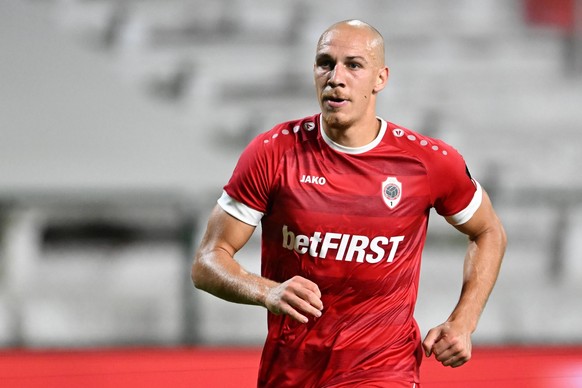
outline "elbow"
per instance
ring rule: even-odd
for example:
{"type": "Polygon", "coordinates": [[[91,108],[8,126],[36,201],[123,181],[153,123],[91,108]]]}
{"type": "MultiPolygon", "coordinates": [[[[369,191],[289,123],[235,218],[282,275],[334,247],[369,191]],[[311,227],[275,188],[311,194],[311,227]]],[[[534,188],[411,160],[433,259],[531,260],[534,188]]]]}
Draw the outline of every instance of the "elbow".
{"type": "Polygon", "coordinates": [[[502,223],[499,219],[497,219],[496,226],[495,230],[496,230],[497,237],[501,251],[504,253],[507,246],[508,240],[507,235],[502,223]]]}
{"type": "Polygon", "coordinates": [[[505,254],[508,241],[506,233],[503,227],[501,227],[500,235],[500,239],[501,243],[500,242],[501,255],[502,259],[505,254]]]}
{"type": "Polygon", "coordinates": [[[199,257],[197,255],[194,259],[191,269],[191,279],[194,287],[198,289],[204,289],[204,267],[199,257]]]}
{"type": "Polygon", "coordinates": [[[501,236],[501,240],[503,251],[505,251],[508,242],[507,235],[503,226],[501,226],[501,230],[500,232],[501,236]]]}
{"type": "Polygon", "coordinates": [[[507,235],[505,230],[501,222],[497,222],[494,228],[491,229],[491,234],[492,240],[496,246],[498,254],[500,261],[503,259],[506,249],[508,241],[507,235]]]}
{"type": "Polygon", "coordinates": [[[481,237],[485,238],[495,245],[501,251],[502,255],[505,251],[508,241],[507,235],[504,227],[500,219],[496,216],[483,228],[482,232],[475,236],[475,241],[481,237]]]}

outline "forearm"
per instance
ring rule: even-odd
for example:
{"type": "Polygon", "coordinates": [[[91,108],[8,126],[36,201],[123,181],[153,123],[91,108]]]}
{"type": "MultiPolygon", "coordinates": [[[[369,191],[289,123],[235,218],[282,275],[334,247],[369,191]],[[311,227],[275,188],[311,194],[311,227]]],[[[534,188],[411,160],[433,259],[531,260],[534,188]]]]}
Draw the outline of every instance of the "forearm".
{"type": "Polygon", "coordinates": [[[192,268],[192,279],[196,288],[206,291],[220,298],[231,302],[265,306],[266,297],[270,289],[278,285],[278,283],[248,272],[226,251],[220,248],[213,249],[199,252],[196,256],[192,268]]]}
{"type": "Polygon", "coordinates": [[[506,244],[506,236],[502,225],[495,213],[490,202],[488,195],[483,191],[482,203],[470,220],[463,224],[454,226],[469,237],[469,243],[465,258],[463,274],[463,284],[459,301],[446,322],[430,330],[422,344],[427,356],[434,353],[437,360],[445,366],[459,367],[471,359],[471,335],[475,330],[480,317],[498,276],[506,244]]]}
{"type": "Polygon", "coordinates": [[[465,257],[463,276],[463,284],[459,301],[448,320],[450,322],[455,322],[459,323],[472,333],[475,330],[480,317],[497,279],[499,272],[506,244],[505,235],[502,228],[499,223],[499,227],[493,228],[484,232],[470,240],[465,257]]]}

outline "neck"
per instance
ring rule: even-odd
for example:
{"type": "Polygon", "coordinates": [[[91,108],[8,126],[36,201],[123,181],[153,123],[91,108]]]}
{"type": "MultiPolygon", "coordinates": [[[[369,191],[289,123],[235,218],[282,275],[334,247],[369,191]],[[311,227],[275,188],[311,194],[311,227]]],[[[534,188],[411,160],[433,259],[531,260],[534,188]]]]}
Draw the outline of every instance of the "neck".
{"type": "Polygon", "coordinates": [[[369,119],[359,123],[344,126],[331,124],[322,119],[323,129],[328,137],[336,143],[346,147],[356,148],[364,146],[372,142],[377,137],[381,127],[381,122],[374,116],[369,119]]]}

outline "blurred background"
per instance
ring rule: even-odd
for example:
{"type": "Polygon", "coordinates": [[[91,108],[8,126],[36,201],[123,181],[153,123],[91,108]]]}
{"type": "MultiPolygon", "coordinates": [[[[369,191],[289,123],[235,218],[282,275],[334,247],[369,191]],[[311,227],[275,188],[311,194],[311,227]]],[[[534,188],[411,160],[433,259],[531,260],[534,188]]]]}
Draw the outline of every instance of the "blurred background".
{"type": "MultiPolygon", "coordinates": [[[[190,280],[191,257],[211,211],[243,148],[253,136],[279,123],[318,112],[311,72],[316,42],[321,32],[336,21],[357,17],[377,27],[385,36],[391,79],[380,97],[379,114],[387,120],[449,142],[463,154],[473,174],[489,192],[508,232],[509,244],[501,275],[474,338],[477,344],[582,344],[582,166],[582,0],[370,0],[366,1],[170,0],[1,0],[0,5],[0,346],[6,348],[74,348],[130,346],[222,345],[261,346],[266,332],[266,314],[263,308],[230,304],[194,289],[190,280]]],[[[446,318],[456,303],[460,288],[465,239],[436,216],[431,218],[416,315],[423,333],[446,318]]],[[[259,272],[259,232],[237,258],[248,270],[259,272]]]]}

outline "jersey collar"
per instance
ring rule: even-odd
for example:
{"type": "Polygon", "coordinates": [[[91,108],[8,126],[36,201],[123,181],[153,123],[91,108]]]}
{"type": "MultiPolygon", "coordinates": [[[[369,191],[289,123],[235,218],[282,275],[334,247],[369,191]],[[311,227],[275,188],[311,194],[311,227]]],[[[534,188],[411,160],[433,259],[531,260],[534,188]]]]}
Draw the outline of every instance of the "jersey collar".
{"type": "Polygon", "coordinates": [[[330,139],[323,129],[322,116],[320,113],[319,118],[319,127],[320,133],[324,141],[333,149],[339,152],[350,154],[361,154],[369,151],[375,148],[381,141],[386,133],[387,125],[386,121],[379,117],[376,118],[381,121],[381,126],[378,134],[376,138],[371,142],[366,145],[359,147],[349,147],[339,144],[330,139]]]}

